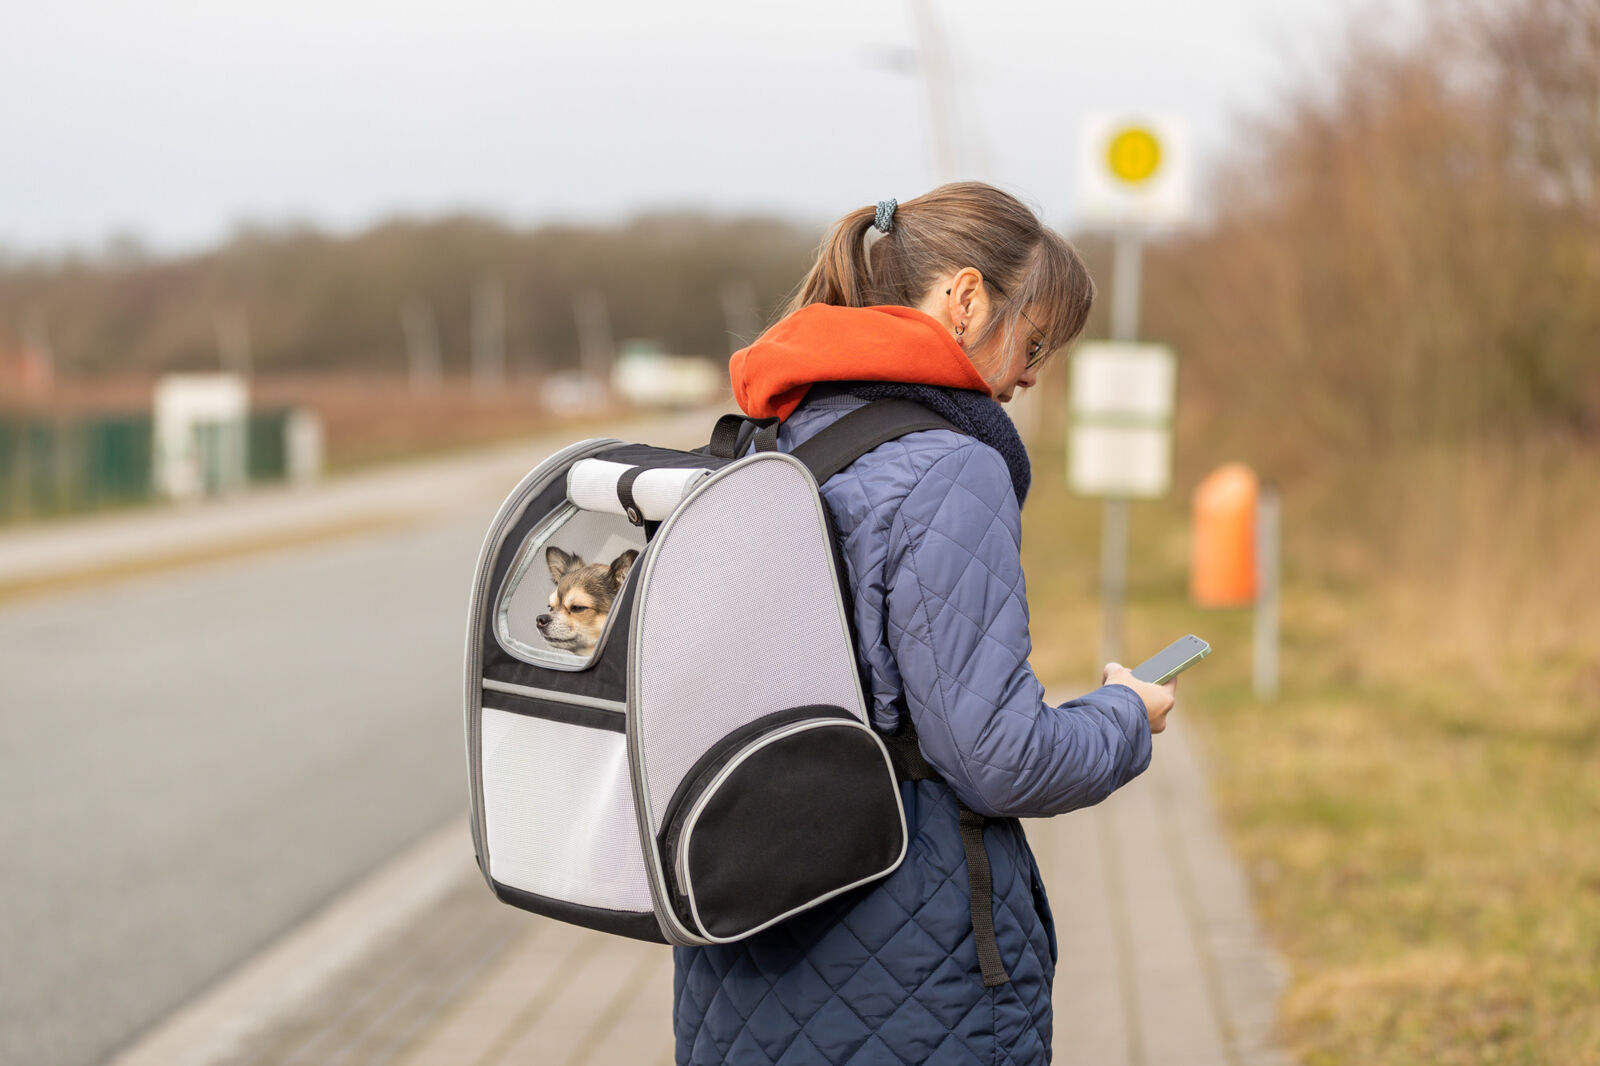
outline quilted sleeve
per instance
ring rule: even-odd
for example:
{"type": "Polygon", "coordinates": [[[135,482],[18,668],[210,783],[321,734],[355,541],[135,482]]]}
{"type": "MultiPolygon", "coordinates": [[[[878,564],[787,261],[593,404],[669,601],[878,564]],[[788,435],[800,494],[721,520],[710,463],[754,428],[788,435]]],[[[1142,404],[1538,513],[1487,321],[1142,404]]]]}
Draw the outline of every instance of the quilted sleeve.
{"type": "Polygon", "coordinates": [[[1044,816],[1095,804],[1145,769],[1151,757],[1151,736],[1142,700],[1127,686],[1108,685],[1056,708],[1044,702],[1042,686],[1029,665],[1029,620],[1020,555],[1021,515],[1003,459],[990,447],[969,439],[939,459],[906,495],[891,529],[888,562],[888,633],[922,751],[968,807],[987,816],[1044,816]]]}

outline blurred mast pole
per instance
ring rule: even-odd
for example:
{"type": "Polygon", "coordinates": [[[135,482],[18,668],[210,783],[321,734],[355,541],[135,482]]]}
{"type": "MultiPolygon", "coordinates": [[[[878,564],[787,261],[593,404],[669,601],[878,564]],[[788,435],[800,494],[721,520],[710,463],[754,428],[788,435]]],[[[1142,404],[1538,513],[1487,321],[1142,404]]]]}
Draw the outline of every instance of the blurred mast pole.
{"type": "Polygon", "coordinates": [[[603,293],[589,288],[574,294],[573,301],[579,334],[580,357],[583,376],[591,381],[606,382],[614,355],[613,348],[614,343],[608,305],[603,293]]]}
{"type": "Polygon", "coordinates": [[[223,370],[235,373],[247,379],[252,375],[252,354],[249,332],[248,320],[243,310],[224,311],[218,309],[212,317],[219,350],[219,361],[223,370]]]}
{"type": "Polygon", "coordinates": [[[930,0],[912,0],[912,10],[919,41],[920,64],[928,97],[931,127],[934,143],[937,180],[942,184],[953,180],[956,176],[955,148],[952,127],[953,118],[950,97],[950,74],[947,55],[930,0]]]}
{"type": "Polygon", "coordinates": [[[474,391],[482,395],[493,395],[502,391],[505,384],[505,291],[503,282],[497,279],[483,279],[474,287],[472,323],[472,379],[474,391]]]}
{"type": "Polygon", "coordinates": [[[436,392],[443,382],[442,349],[435,316],[431,302],[421,298],[415,298],[402,305],[400,315],[407,348],[410,388],[413,393],[436,392]]]}
{"type": "Polygon", "coordinates": [[[747,280],[729,281],[722,287],[721,294],[726,326],[729,338],[730,355],[753,342],[761,330],[754,287],[747,280]]]}
{"type": "Polygon", "coordinates": [[[22,341],[27,361],[23,369],[23,383],[24,399],[30,402],[41,398],[52,390],[55,378],[55,356],[50,344],[46,314],[43,308],[35,307],[26,315],[22,328],[22,341]]]}

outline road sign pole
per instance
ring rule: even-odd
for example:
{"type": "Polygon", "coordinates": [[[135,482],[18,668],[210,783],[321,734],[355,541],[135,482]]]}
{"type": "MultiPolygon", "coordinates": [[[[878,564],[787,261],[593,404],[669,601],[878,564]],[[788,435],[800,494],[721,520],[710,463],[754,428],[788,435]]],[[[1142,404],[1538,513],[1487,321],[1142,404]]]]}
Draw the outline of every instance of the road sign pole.
{"type": "MultiPolygon", "coordinates": [[[[1126,563],[1128,547],[1129,501],[1124,498],[1109,498],[1104,502],[1102,544],[1102,611],[1101,662],[1121,661],[1123,644],[1123,609],[1126,593],[1126,563]]],[[[1137,340],[1142,250],[1142,235],[1136,227],[1124,226],[1117,233],[1114,249],[1111,325],[1113,340],[1132,341],[1137,340]]]]}
{"type": "Polygon", "coordinates": [[[1112,295],[1111,336],[1113,340],[1135,341],[1138,334],[1142,264],[1142,234],[1136,227],[1124,226],[1117,231],[1114,247],[1114,279],[1112,295]]]}
{"type": "Polygon", "coordinates": [[[1129,506],[1127,499],[1107,499],[1103,506],[1102,552],[1102,617],[1101,662],[1120,662],[1122,655],[1122,609],[1125,596],[1129,506]]]}
{"type": "Polygon", "coordinates": [[[1280,549],[1281,504],[1277,491],[1265,490],[1260,493],[1257,506],[1256,550],[1258,573],[1255,615],[1253,688],[1258,699],[1269,700],[1276,696],[1279,684],[1279,653],[1280,549]]]}
{"type": "Polygon", "coordinates": [[[1183,122],[1164,116],[1099,115],[1085,123],[1080,160],[1080,194],[1086,219],[1113,226],[1114,250],[1109,349],[1123,348],[1114,359],[1109,351],[1073,361],[1082,371],[1084,396],[1080,404],[1077,387],[1069,477],[1078,491],[1103,497],[1101,652],[1104,661],[1121,661],[1131,499],[1164,496],[1170,487],[1170,443],[1174,365],[1169,351],[1164,360],[1139,351],[1138,338],[1143,236],[1147,226],[1180,223],[1188,212],[1190,159],[1183,122]]]}

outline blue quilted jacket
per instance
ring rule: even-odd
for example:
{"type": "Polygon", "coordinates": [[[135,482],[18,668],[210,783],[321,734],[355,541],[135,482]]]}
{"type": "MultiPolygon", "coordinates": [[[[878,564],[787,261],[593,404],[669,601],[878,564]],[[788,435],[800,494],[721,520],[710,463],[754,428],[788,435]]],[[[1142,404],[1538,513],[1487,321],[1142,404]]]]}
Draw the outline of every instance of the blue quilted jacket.
{"type": "MultiPolygon", "coordinates": [[[[892,733],[909,710],[924,756],[945,780],[900,783],[911,837],[906,859],[893,874],[740,943],[676,950],[674,1022],[680,1064],[1034,1064],[1051,1059],[1051,988],[1057,949],[1044,887],[1018,818],[1051,815],[1097,803],[1148,766],[1152,744],[1142,701],[1126,686],[1109,685],[1059,707],[1048,705],[1027,660],[1031,649],[1020,549],[1020,511],[1003,458],[989,446],[952,431],[931,429],[882,445],[827,481],[822,491],[838,526],[854,598],[860,664],[876,727],[892,733]],[[985,988],[977,958],[957,799],[990,819],[983,832],[993,879],[995,937],[1010,982],[985,988]]],[[[781,426],[777,447],[786,452],[864,401],[819,386],[781,426]]]]}

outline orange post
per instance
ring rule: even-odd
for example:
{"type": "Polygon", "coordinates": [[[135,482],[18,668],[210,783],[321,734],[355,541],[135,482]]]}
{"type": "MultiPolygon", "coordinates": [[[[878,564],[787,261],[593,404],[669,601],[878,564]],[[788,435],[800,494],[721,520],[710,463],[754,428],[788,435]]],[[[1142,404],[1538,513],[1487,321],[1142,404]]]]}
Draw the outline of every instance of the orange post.
{"type": "Polygon", "coordinates": [[[1193,521],[1191,551],[1190,593],[1196,605],[1204,607],[1244,607],[1255,602],[1257,594],[1256,529],[1259,483],[1256,474],[1243,463],[1229,463],[1212,472],[1197,487],[1192,498],[1193,521]]]}

